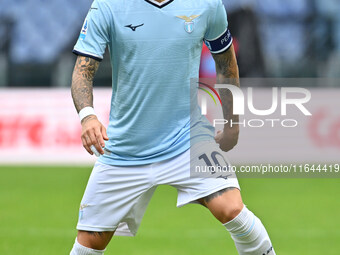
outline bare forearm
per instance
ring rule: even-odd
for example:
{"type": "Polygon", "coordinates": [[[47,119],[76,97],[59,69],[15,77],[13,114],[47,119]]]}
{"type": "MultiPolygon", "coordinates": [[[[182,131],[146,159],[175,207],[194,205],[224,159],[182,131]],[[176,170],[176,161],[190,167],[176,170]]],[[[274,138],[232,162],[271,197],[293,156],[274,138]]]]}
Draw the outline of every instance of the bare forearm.
{"type": "MultiPolygon", "coordinates": [[[[94,77],[99,65],[99,62],[91,58],[80,56],[78,56],[73,73],[71,90],[73,101],[78,113],[83,108],[88,106],[93,107],[93,81],[94,77]]],[[[103,148],[105,144],[104,140],[108,140],[109,139],[107,135],[105,127],[99,121],[95,115],[90,115],[82,119],[81,123],[82,127],[82,131],[81,138],[83,145],[87,152],[93,155],[92,147],[93,145],[100,154],[104,154],[103,148]]]]}
{"type": "MultiPolygon", "coordinates": [[[[223,53],[214,55],[214,59],[216,64],[217,80],[217,84],[225,84],[234,85],[240,88],[239,76],[239,72],[236,58],[233,45],[229,50],[223,53]]],[[[224,119],[230,121],[231,119],[234,123],[239,121],[239,115],[233,115],[233,100],[232,93],[227,89],[219,89],[222,104],[224,119]]]]}
{"type": "Polygon", "coordinates": [[[216,63],[217,81],[218,83],[222,84],[227,81],[229,82],[232,81],[234,85],[239,86],[239,72],[235,53],[233,45],[232,47],[231,45],[230,49],[223,53],[214,55],[215,65],[216,63]]]}
{"type": "MultiPolygon", "coordinates": [[[[238,124],[234,124],[239,122],[239,116],[233,114],[233,97],[231,91],[228,89],[219,89],[221,99],[222,103],[222,107],[224,118],[227,122],[224,126],[224,130],[216,135],[215,140],[220,146],[223,151],[228,151],[232,149],[237,144],[238,140],[239,132],[239,128],[238,124]]],[[[234,85],[238,87],[240,86],[239,79],[239,73],[235,54],[233,46],[228,50],[220,54],[214,54],[213,56],[216,64],[217,80],[217,84],[223,84],[234,85]]]]}
{"type": "Polygon", "coordinates": [[[71,91],[74,104],[77,111],[78,112],[85,107],[89,106],[93,107],[93,79],[98,68],[99,62],[91,58],[80,56],[78,56],[73,73],[71,91]]]}

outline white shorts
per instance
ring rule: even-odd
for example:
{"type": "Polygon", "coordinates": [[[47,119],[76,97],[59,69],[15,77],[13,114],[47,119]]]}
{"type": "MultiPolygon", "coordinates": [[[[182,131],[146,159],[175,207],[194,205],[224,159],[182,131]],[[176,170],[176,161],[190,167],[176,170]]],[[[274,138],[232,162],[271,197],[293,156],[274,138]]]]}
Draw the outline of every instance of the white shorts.
{"type": "Polygon", "coordinates": [[[215,142],[204,142],[193,146],[191,149],[175,157],[164,161],[142,166],[114,166],[96,162],[90,177],[81,203],[77,228],[78,230],[102,232],[105,231],[115,231],[115,235],[135,236],[136,234],[147,206],[155,190],[158,185],[170,185],[176,188],[178,192],[177,206],[179,207],[189,203],[195,203],[199,199],[205,197],[222,189],[230,187],[235,187],[239,189],[238,181],[235,175],[230,175],[226,178],[216,178],[194,177],[190,176],[190,165],[202,155],[214,155],[215,152],[222,156],[223,153],[215,142]]]}

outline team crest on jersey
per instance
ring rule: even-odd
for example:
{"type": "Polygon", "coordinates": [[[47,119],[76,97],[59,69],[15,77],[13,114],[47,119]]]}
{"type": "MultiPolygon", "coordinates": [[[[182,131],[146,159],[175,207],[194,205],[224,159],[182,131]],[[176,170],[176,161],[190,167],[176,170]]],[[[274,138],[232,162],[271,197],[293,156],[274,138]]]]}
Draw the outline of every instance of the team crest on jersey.
{"type": "Polygon", "coordinates": [[[194,19],[198,18],[201,15],[192,15],[189,17],[188,17],[184,15],[182,16],[175,16],[177,17],[184,20],[185,21],[184,26],[186,32],[188,33],[192,33],[194,29],[194,19]]]}
{"type": "Polygon", "coordinates": [[[84,40],[86,36],[88,27],[88,23],[87,19],[85,19],[84,24],[83,24],[79,38],[80,40],[84,40]]]}

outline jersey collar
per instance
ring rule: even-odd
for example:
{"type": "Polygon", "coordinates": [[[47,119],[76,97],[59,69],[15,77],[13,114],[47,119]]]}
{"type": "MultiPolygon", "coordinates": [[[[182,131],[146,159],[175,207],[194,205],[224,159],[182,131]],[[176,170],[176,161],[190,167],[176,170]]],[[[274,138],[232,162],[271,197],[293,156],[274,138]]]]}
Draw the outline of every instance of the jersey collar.
{"type": "Polygon", "coordinates": [[[160,3],[154,0],[144,0],[147,2],[150,4],[151,4],[159,8],[162,8],[166,6],[175,0],[164,0],[164,1],[160,3]]]}

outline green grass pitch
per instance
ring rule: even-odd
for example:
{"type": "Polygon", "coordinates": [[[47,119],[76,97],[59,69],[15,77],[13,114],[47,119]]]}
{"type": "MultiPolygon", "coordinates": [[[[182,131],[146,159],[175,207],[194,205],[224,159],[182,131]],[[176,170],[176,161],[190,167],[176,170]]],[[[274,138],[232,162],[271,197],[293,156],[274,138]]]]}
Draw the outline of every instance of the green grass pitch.
{"type": "MultiPolygon", "coordinates": [[[[77,220],[79,203],[92,167],[15,167],[1,166],[0,171],[0,255],[52,255],[69,254],[76,235],[75,227],[77,220]]],[[[269,232],[278,255],[336,255],[340,254],[340,179],[240,179],[244,203],[260,217],[269,232]]],[[[158,188],[148,208],[138,234],[136,238],[126,237],[114,237],[108,248],[106,255],[120,254],[135,255],[191,255],[222,254],[237,255],[236,250],[228,233],[210,214],[206,209],[198,205],[191,205],[178,209],[176,205],[176,190],[170,187],[162,187],[158,188]]]]}

